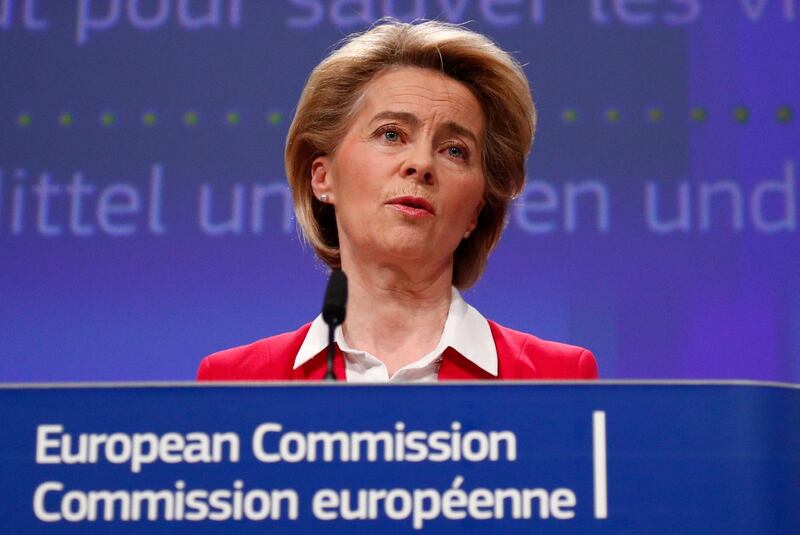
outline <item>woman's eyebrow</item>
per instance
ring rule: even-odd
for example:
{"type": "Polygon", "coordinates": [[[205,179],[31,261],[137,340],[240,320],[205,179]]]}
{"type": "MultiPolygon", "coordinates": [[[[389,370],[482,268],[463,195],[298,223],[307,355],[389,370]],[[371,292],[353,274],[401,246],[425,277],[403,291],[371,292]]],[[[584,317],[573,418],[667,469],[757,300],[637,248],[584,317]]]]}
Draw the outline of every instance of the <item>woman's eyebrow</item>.
{"type": "Polygon", "coordinates": [[[370,123],[380,120],[384,120],[388,119],[403,122],[412,126],[417,126],[420,122],[416,115],[408,112],[392,111],[386,110],[388,111],[382,111],[378,113],[371,119],[370,123]]]}
{"type": "Polygon", "coordinates": [[[460,124],[453,121],[447,121],[441,125],[440,129],[450,133],[465,137],[469,139],[475,146],[479,146],[478,140],[474,133],[468,128],[460,124]]]}

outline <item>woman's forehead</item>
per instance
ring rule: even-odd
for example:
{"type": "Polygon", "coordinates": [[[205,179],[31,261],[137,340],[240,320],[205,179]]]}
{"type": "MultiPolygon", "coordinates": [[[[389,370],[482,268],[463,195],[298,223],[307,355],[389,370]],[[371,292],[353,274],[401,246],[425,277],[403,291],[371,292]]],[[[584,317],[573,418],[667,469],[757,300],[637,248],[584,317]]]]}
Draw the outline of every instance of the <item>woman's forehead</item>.
{"type": "Polygon", "coordinates": [[[407,120],[424,122],[433,120],[439,122],[454,122],[473,132],[478,136],[482,134],[485,122],[482,109],[476,97],[466,85],[444,74],[432,70],[413,67],[392,68],[379,74],[366,85],[359,100],[358,121],[366,124],[376,118],[380,119],[392,114],[407,120]]]}

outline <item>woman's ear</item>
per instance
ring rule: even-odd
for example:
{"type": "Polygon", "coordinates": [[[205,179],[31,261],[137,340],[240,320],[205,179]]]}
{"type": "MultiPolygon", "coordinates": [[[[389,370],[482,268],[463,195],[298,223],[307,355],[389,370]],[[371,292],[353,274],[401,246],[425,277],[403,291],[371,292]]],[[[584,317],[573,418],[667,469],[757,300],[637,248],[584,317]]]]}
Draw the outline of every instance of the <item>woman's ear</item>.
{"type": "Polygon", "coordinates": [[[311,168],[311,186],[316,198],[322,202],[329,203],[333,202],[332,187],[332,175],[330,171],[331,161],[328,156],[321,156],[313,160],[311,168]]]}

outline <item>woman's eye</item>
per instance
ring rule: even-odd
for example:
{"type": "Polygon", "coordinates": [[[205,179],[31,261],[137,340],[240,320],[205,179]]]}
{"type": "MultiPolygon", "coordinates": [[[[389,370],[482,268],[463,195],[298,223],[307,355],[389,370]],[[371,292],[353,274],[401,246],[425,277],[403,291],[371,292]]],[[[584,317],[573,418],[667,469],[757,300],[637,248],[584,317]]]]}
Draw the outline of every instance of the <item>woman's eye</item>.
{"type": "Polygon", "coordinates": [[[467,151],[462,147],[456,145],[452,145],[447,148],[447,152],[449,156],[458,159],[466,159],[467,155],[467,151]]]}
{"type": "Polygon", "coordinates": [[[403,132],[397,127],[393,125],[385,125],[377,129],[377,130],[373,135],[377,138],[392,144],[398,143],[403,141],[403,132]]]}

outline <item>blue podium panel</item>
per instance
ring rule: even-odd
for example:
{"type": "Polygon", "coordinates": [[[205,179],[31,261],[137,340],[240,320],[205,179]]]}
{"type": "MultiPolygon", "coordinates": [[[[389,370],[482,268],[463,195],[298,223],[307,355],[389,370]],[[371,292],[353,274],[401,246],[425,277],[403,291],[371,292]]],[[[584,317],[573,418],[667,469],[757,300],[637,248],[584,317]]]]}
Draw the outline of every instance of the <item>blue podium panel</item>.
{"type": "Polygon", "coordinates": [[[100,531],[162,533],[232,532],[319,533],[398,533],[419,531],[481,533],[785,533],[800,534],[800,386],[753,383],[608,383],[598,382],[364,386],[330,385],[186,385],[14,386],[0,388],[0,513],[6,533],[100,531]]]}

